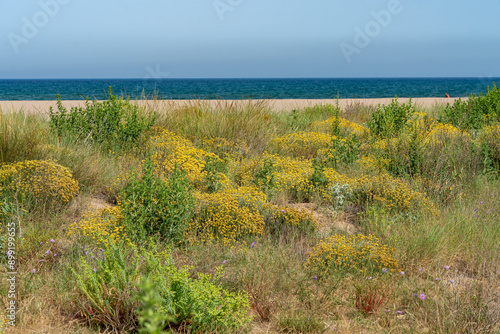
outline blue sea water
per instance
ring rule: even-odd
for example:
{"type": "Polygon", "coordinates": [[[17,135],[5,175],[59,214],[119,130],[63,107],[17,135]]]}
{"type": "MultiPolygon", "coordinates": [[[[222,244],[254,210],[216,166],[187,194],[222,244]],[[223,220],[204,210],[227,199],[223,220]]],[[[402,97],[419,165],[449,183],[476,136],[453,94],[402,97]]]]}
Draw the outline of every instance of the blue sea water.
{"type": "Polygon", "coordinates": [[[271,98],[276,99],[306,99],[353,98],[420,97],[444,97],[445,91],[453,97],[464,97],[470,94],[477,94],[486,92],[488,86],[492,86],[493,82],[500,82],[500,78],[343,78],[329,79],[325,78],[313,79],[192,79],[44,79],[0,80],[0,100],[54,100],[59,93],[61,100],[79,100],[88,97],[92,99],[105,99],[110,85],[113,89],[114,93],[129,96],[133,99],[143,96],[150,98],[156,93],[158,98],[175,99],[190,99],[194,98],[209,99],[244,99],[248,98],[259,99],[271,98]]]}

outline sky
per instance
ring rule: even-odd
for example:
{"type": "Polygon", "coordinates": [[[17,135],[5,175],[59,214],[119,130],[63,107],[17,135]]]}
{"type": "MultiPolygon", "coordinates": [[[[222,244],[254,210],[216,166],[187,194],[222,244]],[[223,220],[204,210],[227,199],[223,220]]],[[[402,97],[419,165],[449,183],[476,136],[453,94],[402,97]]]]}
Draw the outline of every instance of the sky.
{"type": "Polygon", "coordinates": [[[380,77],[500,77],[500,31],[498,23],[500,0],[481,0],[476,2],[461,0],[203,0],[2,0],[0,4],[0,79],[55,78],[259,78],[380,77]]]}

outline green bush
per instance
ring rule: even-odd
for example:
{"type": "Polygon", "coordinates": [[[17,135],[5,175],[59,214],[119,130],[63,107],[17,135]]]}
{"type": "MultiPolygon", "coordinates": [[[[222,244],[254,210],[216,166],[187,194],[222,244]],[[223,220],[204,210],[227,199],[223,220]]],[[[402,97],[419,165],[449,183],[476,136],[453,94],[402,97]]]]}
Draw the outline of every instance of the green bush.
{"type": "Polygon", "coordinates": [[[69,112],[62,104],[57,94],[57,112],[50,107],[50,127],[58,135],[72,138],[78,141],[80,141],[106,145],[108,149],[116,145],[120,145],[134,143],[138,141],[142,133],[146,131],[152,127],[156,118],[156,114],[147,114],[141,113],[137,104],[132,104],[128,98],[124,100],[113,95],[110,87],[108,101],[99,102],[95,99],[91,104],[88,99],[85,102],[85,108],[79,107],[73,107],[69,112]]]}
{"type": "Polygon", "coordinates": [[[121,206],[128,235],[133,237],[137,240],[143,240],[146,236],[157,235],[162,239],[175,243],[181,242],[192,216],[194,209],[194,203],[193,190],[184,172],[176,166],[166,181],[155,175],[153,164],[148,158],[144,163],[142,176],[134,176],[126,187],[121,191],[121,206]]]}
{"type": "Polygon", "coordinates": [[[245,293],[236,293],[225,290],[214,282],[220,278],[220,272],[214,277],[208,274],[192,273],[192,267],[176,268],[168,251],[148,250],[130,244],[127,249],[123,242],[119,244],[111,243],[109,248],[93,254],[87,252],[82,256],[78,269],[72,269],[80,296],[78,297],[79,309],[84,319],[91,324],[116,331],[132,331],[142,327],[142,332],[147,328],[154,329],[158,332],[164,329],[174,328],[194,332],[206,332],[210,330],[221,332],[234,332],[249,325],[251,319],[248,314],[249,308],[249,299],[245,293]],[[150,303],[147,298],[155,300],[153,314],[146,309],[150,303]],[[192,277],[197,275],[198,279],[192,277]]]}
{"type": "Polygon", "coordinates": [[[461,129],[474,130],[478,130],[487,125],[500,121],[500,90],[494,82],[492,88],[488,87],[485,95],[481,94],[477,96],[473,94],[469,96],[468,100],[464,101],[460,99],[456,100],[453,105],[448,104],[438,117],[439,122],[451,124],[461,129]]]}
{"type": "Polygon", "coordinates": [[[396,99],[392,100],[391,104],[387,105],[378,106],[376,110],[371,116],[367,123],[367,126],[374,135],[385,138],[390,138],[398,135],[405,126],[412,115],[415,111],[414,107],[411,102],[411,98],[408,104],[399,104],[396,97],[396,99]]]}

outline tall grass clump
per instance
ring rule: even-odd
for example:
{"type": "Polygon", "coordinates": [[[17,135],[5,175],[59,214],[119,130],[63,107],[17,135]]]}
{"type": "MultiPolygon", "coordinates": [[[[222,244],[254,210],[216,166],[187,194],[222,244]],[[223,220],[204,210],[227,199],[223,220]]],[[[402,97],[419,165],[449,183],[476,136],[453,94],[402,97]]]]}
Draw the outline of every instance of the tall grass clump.
{"type": "Polygon", "coordinates": [[[49,129],[43,119],[36,115],[28,115],[21,111],[0,114],[0,163],[8,163],[26,160],[33,160],[40,159],[39,149],[48,139],[49,129]]]}
{"type": "Polygon", "coordinates": [[[243,142],[250,151],[255,152],[262,152],[265,148],[267,144],[274,136],[277,130],[277,126],[273,123],[273,113],[266,101],[256,101],[250,100],[240,103],[219,100],[213,105],[209,101],[195,100],[190,102],[186,105],[169,111],[161,116],[158,121],[159,125],[169,130],[177,133],[191,140],[196,144],[201,140],[217,138],[222,138],[233,143],[243,142]]]}

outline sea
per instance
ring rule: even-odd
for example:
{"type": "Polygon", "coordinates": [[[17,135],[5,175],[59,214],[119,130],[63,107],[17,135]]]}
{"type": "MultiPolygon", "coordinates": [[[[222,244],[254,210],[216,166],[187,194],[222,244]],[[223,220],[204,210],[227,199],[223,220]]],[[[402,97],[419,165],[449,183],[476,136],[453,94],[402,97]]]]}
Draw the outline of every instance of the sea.
{"type": "Polygon", "coordinates": [[[0,100],[6,101],[15,100],[55,100],[57,95],[63,100],[80,100],[85,98],[102,100],[108,98],[110,86],[114,94],[133,99],[149,98],[174,99],[312,99],[359,98],[428,97],[445,97],[446,92],[452,97],[464,97],[474,94],[478,95],[487,91],[488,86],[492,87],[494,83],[500,84],[500,78],[486,77],[477,78],[322,78],[248,79],[94,79],[0,79],[0,100]]]}

